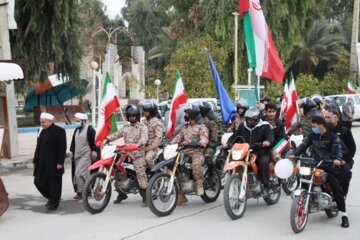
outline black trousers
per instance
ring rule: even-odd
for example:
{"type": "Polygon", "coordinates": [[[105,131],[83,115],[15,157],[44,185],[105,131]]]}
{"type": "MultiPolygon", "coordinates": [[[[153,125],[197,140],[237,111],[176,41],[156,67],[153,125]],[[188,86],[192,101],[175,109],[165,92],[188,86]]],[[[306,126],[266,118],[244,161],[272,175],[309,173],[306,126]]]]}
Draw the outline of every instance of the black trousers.
{"type": "Polygon", "coordinates": [[[341,176],[338,168],[328,168],[324,170],[328,173],[328,174],[327,180],[329,183],[331,187],[338,210],[342,212],[346,212],[346,208],[344,196],[344,193],[341,182],[341,176]]]}
{"type": "Polygon", "coordinates": [[[261,155],[257,157],[256,163],[258,167],[259,171],[259,177],[261,181],[264,185],[265,187],[269,187],[270,169],[271,154],[264,154],[266,155],[261,155]]]}
{"type": "Polygon", "coordinates": [[[62,176],[58,177],[42,177],[38,175],[36,175],[34,179],[34,183],[39,192],[47,199],[49,200],[49,202],[50,206],[54,207],[58,207],[58,206],[60,202],[62,190],[62,176]]]}
{"type": "Polygon", "coordinates": [[[341,179],[341,184],[343,189],[344,195],[345,197],[348,194],[349,184],[352,177],[352,173],[351,168],[349,164],[346,164],[341,166],[341,173],[340,171],[341,179]]]}

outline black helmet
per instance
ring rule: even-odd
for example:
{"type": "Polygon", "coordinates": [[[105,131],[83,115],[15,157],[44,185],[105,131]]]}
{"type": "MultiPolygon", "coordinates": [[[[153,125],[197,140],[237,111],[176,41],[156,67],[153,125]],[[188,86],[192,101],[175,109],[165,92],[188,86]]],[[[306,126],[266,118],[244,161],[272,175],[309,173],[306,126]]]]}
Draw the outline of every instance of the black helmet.
{"type": "Polygon", "coordinates": [[[321,99],[317,98],[314,98],[313,101],[314,101],[316,105],[320,105],[322,103],[321,99]]]}
{"type": "Polygon", "coordinates": [[[199,106],[200,112],[203,117],[208,115],[208,113],[212,110],[211,105],[207,102],[201,102],[199,106]]]}
{"type": "Polygon", "coordinates": [[[144,112],[149,112],[152,117],[158,116],[157,115],[158,110],[156,105],[151,101],[150,100],[146,100],[142,102],[141,102],[140,106],[142,107],[144,112]]]}
{"type": "Polygon", "coordinates": [[[189,104],[184,110],[184,112],[188,114],[189,119],[196,119],[197,117],[200,113],[200,109],[197,105],[191,104],[189,104]]]}
{"type": "Polygon", "coordinates": [[[301,103],[301,106],[303,109],[305,115],[312,109],[316,108],[316,103],[312,100],[308,98],[302,105],[301,103]]]}
{"type": "Polygon", "coordinates": [[[239,110],[239,108],[242,108],[246,111],[249,107],[246,103],[239,101],[238,101],[236,105],[237,110],[239,110]]]}
{"type": "Polygon", "coordinates": [[[126,108],[126,116],[129,121],[129,119],[130,117],[135,116],[138,121],[140,121],[140,113],[139,108],[134,105],[128,105],[126,108]]]}
{"type": "Polygon", "coordinates": [[[246,121],[246,126],[250,127],[251,128],[255,126],[259,123],[260,119],[260,110],[254,107],[253,107],[249,109],[248,109],[245,114],[244,116],[246,121]],[[249,124],[247,120],[250,119],[257,120],[254,123],[250,124],[249,124]]]}

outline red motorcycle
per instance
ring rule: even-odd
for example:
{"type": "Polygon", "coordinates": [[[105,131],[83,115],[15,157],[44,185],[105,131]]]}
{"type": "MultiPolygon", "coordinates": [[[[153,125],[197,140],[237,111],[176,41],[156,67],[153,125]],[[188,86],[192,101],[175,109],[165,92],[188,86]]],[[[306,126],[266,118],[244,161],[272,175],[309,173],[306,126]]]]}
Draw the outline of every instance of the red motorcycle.
{"type": "Polygon", "coordinates": [[[125,194],[133,193],[136,194],[140,189],[133,164],[134,159],[130,153],[139,150],[137,145],[130,144],[125,146],[105,145],[102,149],[101,159],[90,166],[89,170],[92,171],[97,169],[99,170],[89,176],[84,185],[82,193],[82,201],[85,208],[89,213],[95,214],[104,210],[110,201],[112,189],[111,182],[114,181],[116,188],[125,194]]]}

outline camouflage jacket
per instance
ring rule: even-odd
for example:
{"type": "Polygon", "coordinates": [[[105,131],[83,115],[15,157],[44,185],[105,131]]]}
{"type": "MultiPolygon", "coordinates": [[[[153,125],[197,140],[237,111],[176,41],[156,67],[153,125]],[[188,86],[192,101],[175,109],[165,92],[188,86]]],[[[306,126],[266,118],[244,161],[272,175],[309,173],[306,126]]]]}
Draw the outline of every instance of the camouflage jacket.
{"type": "Polygon", "coordinates": [[[192,142],[190,141],[195,140],[199,141],[202,146],[206,147],[209,141],[209,135],[207,127],[205,125],[201,125],[197,124],[194,125],[186,124],[176,136],[172,139],[171,144],[180,143],[186,144],[192,142]]]}
{"type": "Polygon", "coordinates": [[[209,134],[209,141],[208,146],[211,147],[216,147],[218,144],[218,127],[216,122],[212,120],[207,121],[209,122],[205,122],[205,126],[207,127],[209,134]]]}
{"type": "Polygon", "coordinates": [[[306,136],[311,133],[311,127],[312,129],[311,123],[311,119],[310,119],[303,115],[302,117],[301,115],[300,121],[299,121],[295,123],[288,129],[287,134],[289,136],[296,132],[299,129],[297,128],[301,128],[301,134],[304,136],[306,136]]]}
{"type": "Polygon", "coordinates": [[[110,142],[120,138],[123,137],[124,139],[125,144],[138,144],[143,147],[145,146],[148,140],[148,130],[147,126],[142,123],[137,122],[133,125],[127,125],[121,126],[117,132],[107,137],[108,138],[110,142]]]}
{"type": "Polygon", "coordinates": [[[235,132],[238,128],[241,123],[244,122],[244,118],[242,116],[241,118],[239,114],[236,114],[234,118],[233,118],[230,126],[227,131],[228,132],[235,132]]]}
{"type": "Polygon", "coordinates": [[[162,141],[163,135],[163,126],[161,120],[155,117],[154,117],[149,120],[149,121],[145,119],[143,122],[147,127],[148,129],[148,140],[146,144],[147,147],[150,147],[149,151],[150,150],[157,150],[162,141]]]}

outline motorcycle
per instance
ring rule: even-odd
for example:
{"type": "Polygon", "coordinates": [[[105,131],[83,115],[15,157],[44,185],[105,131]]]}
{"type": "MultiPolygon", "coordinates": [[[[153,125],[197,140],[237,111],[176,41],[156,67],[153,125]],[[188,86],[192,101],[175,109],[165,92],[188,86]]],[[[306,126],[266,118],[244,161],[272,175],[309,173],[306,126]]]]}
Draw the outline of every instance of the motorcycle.
{"type": "Polygon", "coordinates": [[[292,195],[292,202],[290,214],[290,219],[291,227],[295,234],[303,231],[307,223],[309,213],[313,213],[321,211],[325,211],[326,215],[330,218],[334,218],[338,215],[338,211],[329,183],[326,181],[327,173],[318,167],[333,162],[329,160],[320,161],[316,166],[314,158],[300,157],[295,157],[294,160],[300,160],[299,162],[300,188],[294,191],[292,195]]]}
{"type": "MultiPolygon", "coordinates": [[[[196,148],[201,146],[191,144],[180,146],[177,144],[167,145],[163,154],[164,158],[164,162],[157,163],[152,171],[157,173],[151,178],[146,191],[146,200],[150,210],[157,216],[161,217],[169,215],[173,212],[177,205],[178,196],[180,192],[189,195],[193,195],[197,194],[197,190],[196,181],[193,176],[192,171],[192,159],[183,150],[186,148],[196,148]]],[[[221,183],[219,174],[215,169],[210,173],[208,166],[204,164],[203,168],[204,178],[203,184],[204,190],[204,195],[200,196],[204,202],[208,203],[216,201],[221,191],[221,183]]]]}
{"type": "MultiPolygon", "coordinates": [[[[107,206],[110,200],[112,189],[111,182],[114,182],[114,186],[120,191],[125,194],[131,193],[136,194],[140,189],[133,164],[134,160],[130,153],[139,150],[137,145],[130,144],[122,146],[110,145],[106,145],[102,148],[101,159],[90,166],[89,171],[99,170],[89,176],[84,185],[82,193],[82,200],[84,208],[90,213],[94,214],[102,212],[107,206]]],[[[156,159],[158,159],[162,150],[157,153],[156,159]]],[[[147,169],[148,177],[150,171],[147,169]]]]}
{"type": "Polygon", "coordinates": [[[250,145],[246,143],[236,143],[231,150],[232,161],[225,165],[224,169],[232,173],[226,181],[224,188],[224,204],[226,212],[230,218],[234,220],[242,217],[246,211],[247,199],[253,198],[258,199],[263,196],[264,201],[269,205],[275,204],[279,201],[281,193],[279,180],[274,173],[274,165],[271,161],[270,168],[270,177],[269,186],[270,190],[268,196],[262,195],[263,187],[258,176],[258,169],[255,162],[257,157],[253,152],[253,148],[260,147],[261,143],[253,144],[250,148],[250,145]]]}

